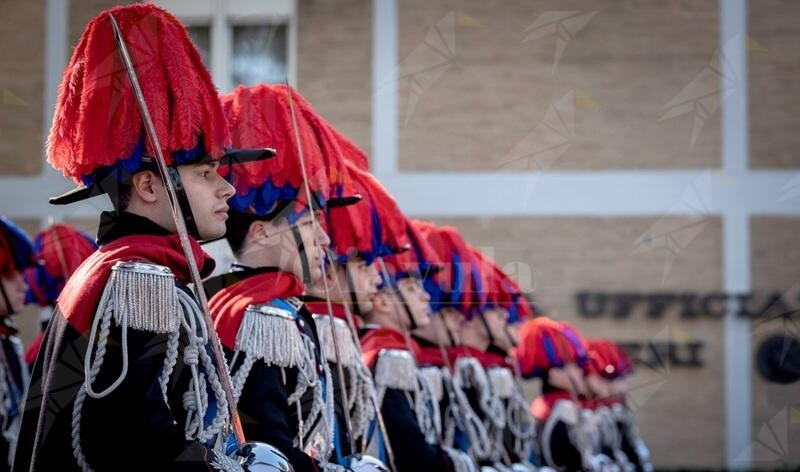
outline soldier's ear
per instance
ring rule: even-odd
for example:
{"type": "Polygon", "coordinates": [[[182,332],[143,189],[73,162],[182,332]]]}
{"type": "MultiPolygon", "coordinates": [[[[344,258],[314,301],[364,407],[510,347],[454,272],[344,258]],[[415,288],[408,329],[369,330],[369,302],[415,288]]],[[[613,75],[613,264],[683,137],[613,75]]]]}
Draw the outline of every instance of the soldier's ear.
{"type": "Polygon", "coordinates": [[[263,246],[270,245],[270,239],[279,231],[270,221],[255,220],[250,226],[248,230],[248,238],[254,243],[263,246]]]}
{"type": "Polygon", "coordinates": [[[131,182],[132,193],[137,198],[145,202],[150,204],[154,203],[158,200],[158,196],[160,192],[157,188],[161,185],[160,180],[152,171],[146,170],[137,173],[132,177],[131,182]]]}

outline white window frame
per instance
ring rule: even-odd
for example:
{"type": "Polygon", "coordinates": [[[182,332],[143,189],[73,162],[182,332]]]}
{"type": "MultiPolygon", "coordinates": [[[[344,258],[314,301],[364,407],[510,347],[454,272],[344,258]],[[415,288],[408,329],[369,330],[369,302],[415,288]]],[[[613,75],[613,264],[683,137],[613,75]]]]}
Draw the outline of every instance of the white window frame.
{"type": "Polygon", "coordinates": [[[231,63],[233,54],[233,28],[237,26],[261,26],[277,24],[285,24],[287,28],[287,70],[289,83],[296,86],[297,54],[297,0],[155,0],[154,2],[170,11],[179,18],[188,26],[210,26],[209,54],[210,60],[209,68],[214,82],[222,93],[230,92],[234,87],[231,63]]]}

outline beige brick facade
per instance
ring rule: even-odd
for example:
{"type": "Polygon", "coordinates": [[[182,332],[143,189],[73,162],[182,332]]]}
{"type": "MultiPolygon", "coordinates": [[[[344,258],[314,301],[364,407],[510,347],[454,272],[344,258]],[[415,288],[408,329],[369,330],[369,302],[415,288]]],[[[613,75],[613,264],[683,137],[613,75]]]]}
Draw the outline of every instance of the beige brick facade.
{"type": "Polygon", "coordinates": [[[440,171],[542,169],[658,169],[716,167],[720,165],[719,114],[715,112],[705,120],[693,144],[694,112],[665,119],[666,114],[687,100],[671,103],[686,86],[689,101],[719,87],[716,75],[707,70],[718,45],[718,7],[716,1],[576,1],[508,2],[403,0],[399,5],[400,101],[400,165],[401,170],[440,171]],[[540,28],[526,29],[564,16],[562,23],[575,33],[560,31],[565,40],[554,34],[525,40],[540,28]],[[556,50],[563,45],[563,53],[554,69],[556,50]],[[437,53],[443,43],[449,46],[449,54],[437,53]]]}
{"type": "MultiPolygon", "coordinates": [[[[684,320],[673,312],[658,320],[651,320],[639,309],[627,319],[588,319],[578,317],[575,294],[583,289],[625,292],[685,291],[702,293],[719,291],[722,286],[721,259],[721,228],[719,218],[708,218],[696,236],[678,253],[664,279],[665,263],[669,250],[656,239],[641,252],[633,254],[640,246],[636,244],[657,218],[499,218],[495,219],[436,219],[436,222],[454,225],[474,244],[493,251],[500,264],[519,263],[530,270],[530,281],[534,296],[551,316],[572,322],[588,336],[605,337],[621,341],[644,341],[663,342],[695,339],[703,342],[702,356],[705,366],[699,369],[671,366],[668,362],[656,368],[640,367],[631,382],[630,402],[638,407],[636,415],[643,435],[653,451],[655,463],[663,467],[695,466],[714,467],[722,463],[724,434],[722,367],[723,324],[721,320],[684,320]]],[[[667,222],[676,228],[683,228],[688,221],[676,217],[667,222]]],[[[528,389],[529,394],[535,395],[536,389],[528,389]]]]}
{"type": "MultiPolygon", "coordinates": [[[[759,372],[753,371],[753,416],[752,423],[754,460],[757,467],[766,469],[775,467],[776,461],[786,464],[800,464],[800,450],[797,446],[800,435],[800,387],[797,383],[782,385],[765,381],[759,372]]],[[[800,218],[756,217],[751,220],[752,242],[752,289],[757,292],[777,292],[781,294],[790,308],[796,309],[800,303],[800,251],[797,247],[797,242],[800,238],[800,218]]],[[[774,309],[753,322],[751,341],[755,352],[762,341],[771,336],[784,335],[800,338],[800,322],[796,312],[793,318],[787,319],[776,316],[783,310],[776,305],[774,309]]]]}
{"type": "Polygon", "coordinates": [[[0,3],[0,42],[3,46],[0,55],[0,175],[35,175],[41,172],[43,151],[42,110],[43,105],[44,61],[44,0],[33,0],[29,1],[7,1],[0,3]],[[17,29],[16,25],[26,25],[17,29]]]}
{"type": "MultiPolygon", "coordinates": [[[[538,2],[459,0],[397,0],[398,40],[398,168],[400,172],[518,172],[524,170],[718,170],[722,167],[721,104],[727,97],[723,85],[735,81],[721,64],[720,0],[543,0],[538,2]]],[[[721,468],[725,465],[724,326],[722,319],[683,319],[674,310],[655,320],[638,310],[625,319],[579,317],[575,295],[580,290],[616,292],[719,292],[724,287],[723,216],[662,219],[656,235],[648,234],[661,215],[626,217],[440,217],[434,221],[457,226],[473,244],[487,249],[518,278],[552,316],[573,322],[588,335],[624,341],[703,341],[701,368],[674,365],[638,368],[630,398],[657,468],[721,468]]],[[[387,82],[373,89],[373,0],[297,0],[297,84],[319,112],[364,149],[372,152],[372,104],[387,82]]],[[[799,2],[791,0],[748,0],[748,38],[744,38],[749,58],[750,168],[793,169],[800,167],[800,134],[795,130],[800,104],[799,2]]],[[[45,21],[45,0],[0,0],[0,177],[37,176],[42,169],[45,21]]],[[[800,388],[767,383],[750,364],[752,403],[753,467],[763,469],[800,464],[800,388]]],[[[800,305],[800,217],[751,217],[751,280],[754,293],[785,292],[800,305]]],[[[67,58],[88,21],[96,12],[124,2],[109,0],[69,0],[67,58]]],[[[771,334],[784,332],[800,338],[800,318],[790,322],[757,320],[749,337],[752,352],[771,334]]],[[[29,308],[17,318],[25,343],[38,331],[37,308],[29,308]]],[[[32,235],[46,222],[47,214],[18,220],[32,235]]],[[[96,221],[83,219],[73,222],[93,235],[96,221]]],[[[14,202],[0,189],[0,214],[14,202]]],[[[530,398],[539,390],[534,380],[524,385],[530,398]]],[[[34,198],[45,198],[50,189],[37,189],[34,198]]]]}
{"type": "Polygon", "coordinates": [[[764,0],[753,4],[748,17],[749,82],[751,163],[752,167],[775,168],[797,168],[800,164],[800,137],[794,125],[800,112],[800,84],[797,79],[800,74],[800,51],[797,46],[800,41],[800,33],[796,20],[800,14],[800,3],[789,0],[764,0]]]}
{"type": "Polygon", "coordinates": [[[335,124],[346,135],[368,152],[371,146],[371,107],[372,3],[368,0],[348,0],[335,2],[313,1],[298,1],[298,87],[324,117],[335,124]]]}

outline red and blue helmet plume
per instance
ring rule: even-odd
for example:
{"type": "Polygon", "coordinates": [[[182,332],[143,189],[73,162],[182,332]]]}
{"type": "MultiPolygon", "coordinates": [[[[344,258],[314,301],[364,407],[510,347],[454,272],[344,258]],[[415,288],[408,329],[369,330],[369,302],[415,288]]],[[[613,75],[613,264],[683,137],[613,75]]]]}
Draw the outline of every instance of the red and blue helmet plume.
{"type": "Polygon", "coordinates": [[[437,227],[429,223],[417,222],[419,233],[424,237],[435,254],[441,267],[437,274],[426,283],[426,288],[431,296],[431,303],[435,310],[448,307],[456,309],[466,317],[472,316],[474,309],[481,304],[480,297],[481,280],[471,249],[454,227],[437,227]]]}
{"type": "Polygon", "coordinates": [[[67,225],[61,224],[55,224],[36,235],[34,242],[34,257],[37,264],[27,269],[25,273],[25,278],[28,289],[27,300],[45,306],[55,303],[64,286],[66,281],[84,260],[98,248],[95,242],[87,235],[67,225]]]}
{"type": "Polygon", "coordinates": [[[386,257],[385,261],[391,272],[396,280],[407,277],[411,277],[422,280],[423,284],[435,274],[441,267],[436,261],[438,258],[435,252],[413,221],[407,219],[404,223],[408,245],[407,250],[402,251],[386,257]]]}
{"type": "Polygon", "coordinates": [[[363,198],[371,208],[371,221],[373,232],[375,255],[379,257],[383,257],[398,253],[407,249],[409,242],[405,227],[407,219],[397,203],[387,190],[375,177],[368,173],[362,171],[361,175],[363,186],[363,198]]]}
{"type": "Polygon", "coordinates": [[[417,268],[419,275],[423,280],[432,279],[443,267],[439,256],[425,236],[422,229],[416,220],[407,220],[406,224],[406,228],[410,244],[417,264],[417,268]]]}
{"type": "Polygon", "coordinates": [[[633,365],[630,359],[620,346],[608,339],[588,339],[587,343],[589,358],[587,365],[587,371],[598,374],[608,380],[613,380],[627,375],[631,373],[633,369],[633,365]]]}
{"type": "Polygon", "coordinates": [[[348,168],[353,165],[359,168],[362,161],[367,159],[364,152],[358,148],[347,138],[337,130],[315,110],[307,100],[295,91],[293,97],[299,113],[309,125],[314,132],[319,147],[321,151],[324,166],[329,187],[329,198],[344,198],[352,196],[357,193],[353,190],[348,168]]]}
{"type": "Polygon", "coordinates": [[[376,229],[373,223],[373,215],[372,200],[363,197],[368,191],[366,179],[366,173],[356,168],[348,162],[348,175],[351,187],[355,193],[362,195],[362,200],[352,205],[330,208],[326,213],[327,232],[331,240],[331,247],[339,263],[343,263],[352,258],[361,258],[368,264],[372,264],[379,251],[380,245],[380,235],[375,234],[376,229]]]}
{"type": "Polygon", "coordinates": [[[580,366],[585,366],[588,361],[588,346],[584,337],[571,323],[565,322],[560,322],[561,329],[565,336],[576,353],[576,361],[580,366]]]}
{"type": "Polygon", "coordinates": [[[573,363],[582,366],[587,362],[587,353],[585,343],[568,325],[566,330],[564,324],[546,317],[538,317],[522,323],[519,333],[519,341],[515,352],[521,373],[526,378],[542,376],[551,368],[562,368],[568,364],[573,363]]]}
{"type": "Polygon", "coordinates": [[[130,52],[167,164],[190,163],[210,156],[213,160],[221,157],[230,145],[228,130],[215,86],[183,24],[169,12],[151,4],[132,4],[107,10],[94,17],[87,25],[64,72],[58,95],[52,124],[47,143],[48,163],[77,183],[88,185],[107,172],[114,172],[119,180],[141,168],[143,156],[155,156],[144,136],[144,127],[130,83],[115,42],[109,17],[114,15],[130,52]]]}
{"type": "Polygon", "coordinates": [[[439,233],[437,227],[431,222],[420,220],[411,220],[410,223],[415,229],[415,234],[425,240],[431,252],[430,258],[438,265],[438,269],[432,277],[427,277],[423,280],[423,284],[430,297],[430,304],[433,310],[437,311],[444,306],[444,302],[446,298],[446,293],[452,285],[452,275],[451,256],[449,248],[439,233]]]}
{"type": "Polygon", "coordinates": [[[33,266],[35,262],[32,243],[26,233],[18,226],[9,219],[4,216],[0,215],[0,275],[6,276],[18,272],[22,272],[27,268],[33,266]]]}
{"type": "Polygon", "coordinates": [[[531,317],[533,313],[531,308],[518,283],[501,268],[497,262],[477,249],[474,249],[474,254],[485,284],[481,298],[483,302],[482,309],[497,307],[505,309],[509,313],[508,323],[516,323],[531,317]]]}
{"type": "Polygon", "coordinates": [[[267,218],[281,214],[294,221],[314,204],[322,205],[331,196],[325,158],[314,128],[300,108],[304,100],[298,92],[291,90],[298,130],[294,130],[288,87],[283,85],[270,85],[262,84],[250,87],[239,86],[231,93],[221,97],[234,145],[238,148],[272,147],[278,154],[272,159],[251,163],[245,166],[232,165],[220,170],[236,188],[236,193],[230,201],[232,210],[241,214],[267,218]],[[310,188],[316,202],[308,202],[304,186],[305,182],[301,166],[301,149],[302,145],[302,155],[310,188]],[[295,132],[300,136],[298,144],[295,132]]]}
{"type": "MultiPolygon", "coordinates": [[[[533,318],[535,314],[532,302],[528,298],[521,290],[514,296],[514,301],[512,307],[509,311],[509,323],[512,324],[521,322],[533,318]]],[[[516,283],[513,279],[509,279],[513,282],[516,283]]]]}

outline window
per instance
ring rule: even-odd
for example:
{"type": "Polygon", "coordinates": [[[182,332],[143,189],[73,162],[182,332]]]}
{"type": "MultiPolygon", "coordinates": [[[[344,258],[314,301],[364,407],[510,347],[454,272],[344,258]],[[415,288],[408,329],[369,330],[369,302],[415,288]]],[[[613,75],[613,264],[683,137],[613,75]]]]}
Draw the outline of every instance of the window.
{"type": "Polygon", "coordinates": [[[253,85],[259,83],[281,83],[287,80],[295,84],[296,0],[156,0],[158,4],[169,10],[185,23],[190,36],[197,47],[216,84],[223,93],[228,92],[238,85],[253,85]]]}
{"type": "Polygon", "coordinates": [[[189,35],[199,51],[203,61],[208,69],[210,66],[210,26],[187,26],[187,30],[189,35]]]}
{"type": "Polygon", "coordinates": [[[285,81],[288,76],[287,69],[287,25],[272,25],[270,26],[234,26],[233,31],[233,84],[253,85],[261,82],[276,83],[285,81]]]}

